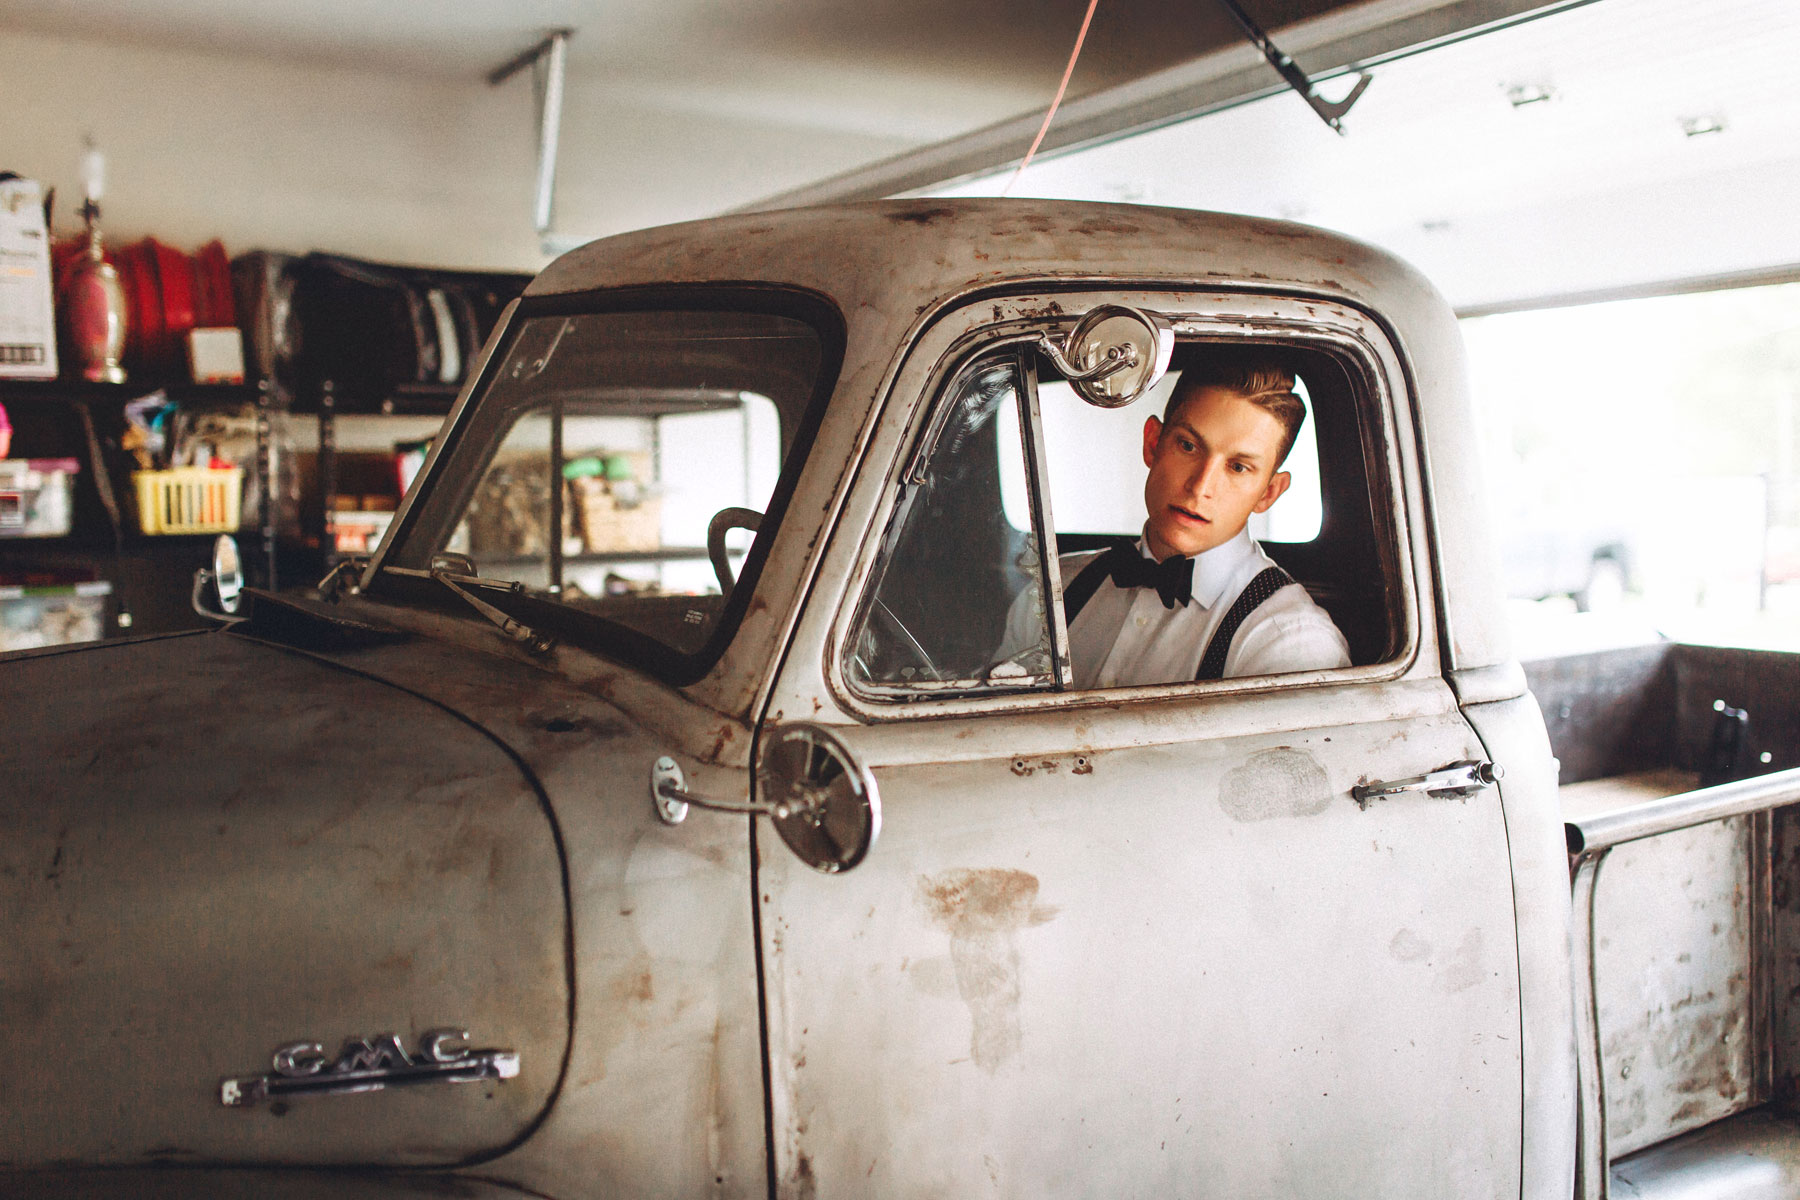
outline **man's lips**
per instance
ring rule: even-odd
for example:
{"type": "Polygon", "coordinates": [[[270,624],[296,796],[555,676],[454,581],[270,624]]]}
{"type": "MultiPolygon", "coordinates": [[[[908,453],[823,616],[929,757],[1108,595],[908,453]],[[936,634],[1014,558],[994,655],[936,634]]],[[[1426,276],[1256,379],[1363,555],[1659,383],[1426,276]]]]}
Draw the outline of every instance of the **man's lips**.
{"type": "Polygon", "coordinates": [[[1181,520],[1202,524],[1211,524],[1211,519],[1178,506],[1170,505],[1169,512],[1181,520]]]}

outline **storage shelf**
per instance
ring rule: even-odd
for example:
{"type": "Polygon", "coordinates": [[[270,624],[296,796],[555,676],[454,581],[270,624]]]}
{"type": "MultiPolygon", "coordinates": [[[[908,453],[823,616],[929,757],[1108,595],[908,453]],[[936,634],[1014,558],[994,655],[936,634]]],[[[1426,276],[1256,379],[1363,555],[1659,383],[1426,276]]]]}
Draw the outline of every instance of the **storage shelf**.
{"type": "Polygon", "coordinates": [[[92,383],[84,380],[7,380],[0,380],[0,404],[25,406],[87,402],[93,404],[123,404],[161,389],[171,401],[190,407],[255,403],[259,390],[250,384],[197,384],[185,382],[129,381],[123,384],[92,383]]]}

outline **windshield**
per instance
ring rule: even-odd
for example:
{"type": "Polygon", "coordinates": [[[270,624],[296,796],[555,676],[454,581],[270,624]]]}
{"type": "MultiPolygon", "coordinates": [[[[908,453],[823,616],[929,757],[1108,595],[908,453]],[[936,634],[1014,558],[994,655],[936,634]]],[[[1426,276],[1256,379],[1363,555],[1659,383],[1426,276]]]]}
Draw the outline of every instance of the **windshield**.
{"type": "Polygon", "coordinates": [[[819,399],[832,381],[822,377],[831,346],[812,321],[771,312],[661,310],[525,316],[519,321],[476,401],[468,405],[387,558],[379,585],[413,590],[434,566],[512,616],[618,656],[645,659],[665,675],[693,677],[711,663],[728,638],[771,539],[819,399]]]}

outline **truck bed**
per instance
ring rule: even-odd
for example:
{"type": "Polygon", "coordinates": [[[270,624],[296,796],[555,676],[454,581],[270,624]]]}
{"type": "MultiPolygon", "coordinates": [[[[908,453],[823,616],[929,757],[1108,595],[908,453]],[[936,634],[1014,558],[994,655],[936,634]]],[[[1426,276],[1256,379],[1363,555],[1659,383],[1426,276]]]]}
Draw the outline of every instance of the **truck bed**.
{"type": "MultiPolygon", "coordinates": [[[[1743,777],[1800,765],[1800,656],[1667,644],[1526,664],[1561,766],[1564,820],[1581,824],[1570,840],[1592,895],[1591,926],[1585,916],[1582,875],[1575,876],[1577,996],[1590,980],[1605,1132],[1602,1154],[1612,1196],[1800,1195],[1800,1128],[1792,1116],[1800,1037],[1789,996],[1800,995],[1800,884],[1800,827],[1790,806],[1662,826],[1645,814],[1679,813],[1701,785],[1721,702],[1751,714],[1736,768],[1743,777]],[[1584,832],[1634,829],[1614,845],[1583,845],[1584,832]]],[[[1604,1195],[1590,1180],[1583,1195],[1604,1195]]],[[[1727,789],[1698,794],[1696,804],[1727,789]]]]}

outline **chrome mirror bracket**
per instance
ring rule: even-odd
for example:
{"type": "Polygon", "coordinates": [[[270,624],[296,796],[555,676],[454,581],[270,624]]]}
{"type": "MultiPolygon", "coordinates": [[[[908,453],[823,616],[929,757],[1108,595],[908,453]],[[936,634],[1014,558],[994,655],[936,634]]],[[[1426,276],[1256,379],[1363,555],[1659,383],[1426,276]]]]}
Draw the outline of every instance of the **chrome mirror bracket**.
{"type": "Polygon", "coordinates": [[[744,803],[704,798],[687,790],[680,766],[671,756],[660,756],[651,766],[651,800],[659,820],[675,826],[686,819],[690,806],[719,812],[768,817],[785,843],[804,863],[825,874],[847,871],[862,861],[880,833],[881,807],[874,777],[837,737],[822,727],[799,723],[782,726],[764,743],[756,783],[757,798],[744,803]]]}
{"type": "Polygon", "coordinates": [[[1151,389],[1167,371],[1174,344],[1172,325],[1159,315],[1125,305],[1109,304],[1092,309],[1062,340],[1048,333],[1039,339],[1038,347],[1078,394],[1090,404],[1106,409],[1124,407],[1151,389]]]}

